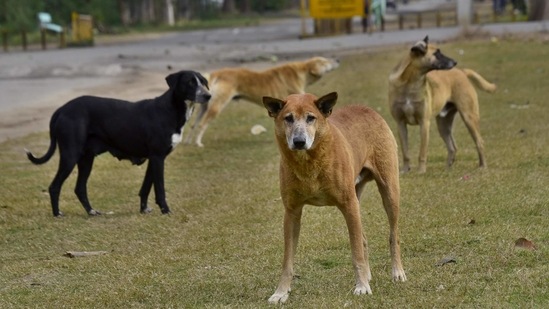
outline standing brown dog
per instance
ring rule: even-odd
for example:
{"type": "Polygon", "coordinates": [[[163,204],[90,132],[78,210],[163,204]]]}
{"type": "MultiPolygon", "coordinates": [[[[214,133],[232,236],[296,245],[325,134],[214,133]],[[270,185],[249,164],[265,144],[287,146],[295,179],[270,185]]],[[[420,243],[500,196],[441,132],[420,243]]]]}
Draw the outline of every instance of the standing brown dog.
{"type": "Polygon", "coordinates": [[[320,98],[310,94],[290,95],[285,101],[265,96],[263,102],[270,115],[275,121],[275,134],[281,156],[280,165],[280,190],[285,209],[284,224],[284,256],[282,274],[276,291],[269,299],[269,303],[283,303],[288,299],[293,273],[293,262],[299,235],[302,209],[305,204],[318,206],[335,205],[342,212],[348,227],[356,279],[354,294],[372,294],[369,282],[371,278],[366,239],[362,231],[359,199],[367,181],[375,180],[381,195],[390,226],[390,250],[392,262],[392,275],[394,280],[405,281],[406,277],[402,266],[398,233],[399,195],[399,179],[397,145],[389,127],[380,115],[367,107],[359,106],[346,107],[335,111],[331,117],[333,107],[337,99],[337,93],[333,92],[320,98]]]}
{"type": "Polygon", "coordinates": [[[234,99],[244,99],[261,106],[262,98],[265,95],[273,97],[285,97],[291,94],[300,94],[305,92],[305,88],[317,81],[325,74],[339,67],[339,60],[321,57],[313,57],[304,61],[291,62],[258,72],[243,68],[226,68],[214,71],[207,76],[212,95],[211,99],[207,105],[203,105],[186,139],[186,143],[195,142],[198,146],[203,147],[202,138],[207,129],[210,122],[234,99]]]}
{"type": "Polygon", "coordinates": [[[407,125],[419,125],[421,140],[419,159],[419,172],[426,172],[427,147],[429,138],[430,120],[435,114],[439,133],[446,144],[448,153],[447,166],[450,167],[454,161],[457,148],[452,133],[453,123],[456,113],[459,113],[475,142],[479,158],[479,167],[486,167],[486,163],[482,138],[480,134],[479,123],[480,118],[479,113],[478,97],[473,85],[469,79],[473,80],[478,87],[487,92],[494,92],[496,88],[495,84],[490,83],[473,70],[453,68],[458,63],[443,55],[438,48],[428,43],[428,37],[416,43],[397,66],[392,71],[389,77],[389,103],[392,115],[398,125],[398,130],[403,156],[403,172],[409,171],[410,167],[408,151],[407,125]]]}

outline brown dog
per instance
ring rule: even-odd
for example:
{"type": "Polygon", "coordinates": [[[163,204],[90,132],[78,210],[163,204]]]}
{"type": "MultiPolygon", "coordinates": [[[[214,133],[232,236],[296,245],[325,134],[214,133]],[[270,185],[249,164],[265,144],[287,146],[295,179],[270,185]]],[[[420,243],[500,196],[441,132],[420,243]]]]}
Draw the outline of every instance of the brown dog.
{"type": "Polygon", "coordinates": [[[212,97],[208,105],[203,105],[185,141],[187,143],[191,143],[194,137],[196,126],[198,131],[195,142],[198,146],[203,147],[202,138],[209,124],[228,104],[232,100],[241,98],[261,106],[262,96],[285,97],[291,94],[305,93],[305,87],[317,81],[326,73],[336,69],[339,65],[339,61],[322,57],[314,57],[305,61],[301,61],[284,64],[261,72],[254,71],[243,68],[226,68],[210,73],[208,79],[212,97]]]}
{"type": "Polygon", "coordinates": [[[405,281],[406,277],[401,262],[398,229],[399,199],[399,179],[397,145],[390,129],[381,116],[369,108],[361,106],[352,106],[339,109],[332,114],[332,109],[337,99],[337,93],[333,92],[318,99],[311,94],[289,95],[285,101],[265,96],[263,102],[270,115],[275,121],[275,134],[281,156],[280,167],[280,190],[285,209],[284,224],[284,256],[282,274],[276,291],[269,299],[269,303],[281,303],[287,300],[293,275],[293,262],[299,235],[302,209],[305,204],[319,206],[334,205],[342,212],[348,227],[356,279],[354,294],[371,294],[369,283],[371,278],[366,239],[362,231],[359,200],[366,183],[372,180],[376,181],[390,225],[390,248],[392,263],[392,275],[394,280],[405,281]]]}
{"type": "Polygon", "coordinates": [[[459,113],[475,142],[479,158],[479,167],[486,167],[482,138],[480,134],[479,123],[480,118],[479,113],[478,96],[469,78],[481,89],[488,92],[494,92],[496,88],[495,84],[490,83],[477,73],[469,69],[455,69],[456,62],[442,54],[438,48],[428,43],[428,36],[425,39],[416,43],[397,66],[392,71],[389,77],[389,103],[392,115],[397,123],[403,158],[402,172],[406,172],[410,170],[408,150],[407,125],[419,125],[421,141],[419,159],[419,172],[425,172],[430,123],[432,116],[436,116],[438,131],[445,143],[448,151],[447,166],[450,167],[454,161],[457,148],[452,133],[453,123],[456,113],[459,113]]]}

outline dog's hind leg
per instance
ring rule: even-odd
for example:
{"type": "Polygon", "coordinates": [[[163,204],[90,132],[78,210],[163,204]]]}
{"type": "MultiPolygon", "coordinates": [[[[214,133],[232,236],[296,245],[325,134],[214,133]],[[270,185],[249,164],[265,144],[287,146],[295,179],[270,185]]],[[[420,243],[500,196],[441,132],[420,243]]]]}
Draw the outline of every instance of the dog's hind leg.
{"type": "Polygon", "coordinates": [[[59,198],[62,186],[64,182],[70,174],[76,165],[76,154],[73,152],[67,153],[62,151],[60,146],[60,157],[58,170],[52,182],[49,187],[49,191],[52,208],[53,215],[56,217],[62,217],[63,213],[59,209],[59,198]]]}
{"type": "Polygon", "coordinates": [[[457,110],[453,104],[449,103],[446,105],[449,107],[444,107],[445,111],[444,115],[439,114],[436,118],[437,123],[437,127],[440,135],[446,145],[448,154],[447,159],[447,167],[449,168],[453,165],[456,156],[457,148],[452,132],[453,124],[457,110]]]}
{"type": "Polygon", "coordinates": [[[480,134],[479,126],[480,121],[478,113],[463,113],[459,112],[464,122],[476,145],[477,150],[479,159],[479,168],[486,168],[487,166],[484,154],[483,140],[480,134]]]}
{"type": "Polygon", "coordinates": [[[78,176],[76,185],[75,189],[75,193],[84,208],[89,215],[93,216],[102,214],[100,212],[93,209],[90,204],[87,194],[87,182],[91,172],[94,160],[94,153],[86,153],[80,159],[78,163],[78,176]]]}
{"type": "Polygon", "coordinates": [[[288,299],[291,288],[291,284],[294,274],[293,266],[294,262],[294,258],[297,248],[300,231],[302,211],[303,205],[294,205],[286,207],[284,218],[284,254],[282,272],[278,286],[274,294],[269,298],[268,302],[272,304],[284,303],[288,299]]]}

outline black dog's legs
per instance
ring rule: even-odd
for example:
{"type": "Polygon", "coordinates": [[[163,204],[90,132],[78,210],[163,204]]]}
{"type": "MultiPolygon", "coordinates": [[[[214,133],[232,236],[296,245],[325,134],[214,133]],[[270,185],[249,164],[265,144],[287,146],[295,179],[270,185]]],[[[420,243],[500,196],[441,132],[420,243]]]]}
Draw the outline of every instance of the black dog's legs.
{"type": "Polygon", "coordinates": [[[149,195],[153,182],[152,173],[152,169],[150,161],[149,161],[143,183],[139,193],[140,199],[140,212],[144,214],[150,213],[153,210],[147,206],[148,195],[149,195]]]}
{"type": "Polygon", "coordinates": [[[165,157],[161,156],[150,156],[145,177],[141,188],[139,193],[140,199],[140,209],[141,213],[149,213],[152,211],[147,205],[148,196],[154,183],[155,195],[155,199],[160,208],[162,213],[167,214],[171,212],[168,206],[165,198],[164,177],[164,163],[165,157]]]}
{"type": "Polygon", "coordinates": [[[61,152],[60,157],[58,170],[52,182],[49,187],[49,191],[51,202],[53,215],[56,217],[62,217],[63,213],[59,211],[59,197],[61,190],[63,184],[74,168],[76,164],[75,155],[65,155],[61,152]]]}
{"type": "Polygon", "coordinates": [[[164,166],[165,156],[154,156],[149,159],[149,165],[153,169],[151,169],[154,186],[155,194],[155,200],[157,204],[160,208],[162,213],[167,214],[171,212],[167,204],[165,196],[164,177],[164,166]]]}
{"type": "Polygon", "coordinates": [[[92,208],[88,199],[87,192],[87,182],[91,172],[94,160],[94,155],[91,153],[87,153],[82,157],[78,163],[78,176],[76,185],[75,189],[75,193],[88,214],[93,216],[102,214],[92,208]]]}

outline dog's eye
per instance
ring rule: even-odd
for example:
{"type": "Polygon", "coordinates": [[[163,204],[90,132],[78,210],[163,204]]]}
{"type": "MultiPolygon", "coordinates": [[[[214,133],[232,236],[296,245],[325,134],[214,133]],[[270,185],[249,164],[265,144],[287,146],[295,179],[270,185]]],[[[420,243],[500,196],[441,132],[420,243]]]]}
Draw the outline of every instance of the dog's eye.
{"type": "Polygon", "coordinates": [[[308,115],[306,119],[307,124],[308,123],[311,123],[315,121],[316,119],[317,118],[311,115],[308,115]]]}
{"type": "Polygon", "coordinates": [[[289,123],[293,123],[294,121],[293,115],[286,115],[288,116],[284,117],[284,120],[289,123]]]}

